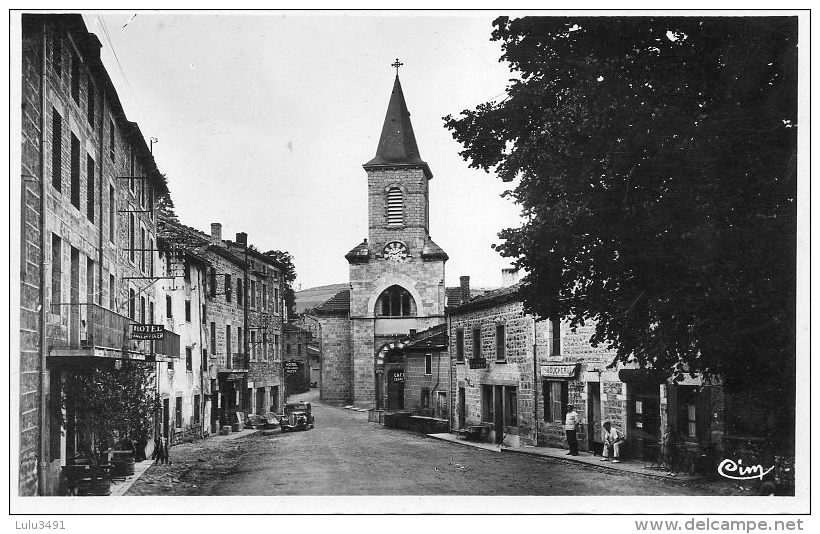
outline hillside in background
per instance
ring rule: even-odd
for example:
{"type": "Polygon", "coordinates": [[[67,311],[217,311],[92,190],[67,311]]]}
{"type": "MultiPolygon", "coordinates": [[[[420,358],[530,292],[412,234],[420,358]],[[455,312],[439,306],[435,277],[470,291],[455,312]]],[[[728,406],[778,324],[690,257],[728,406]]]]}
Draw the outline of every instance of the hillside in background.
{"type": "Polygon", "coordinates": [[[295,309],[297,313],[303,313],[306,309],[313,308],[323,303],[340,291],[349,288],[349,283],[340,283],[321,286],[306,289],[295,292],[296,303],[295,304],[295,309]]]}

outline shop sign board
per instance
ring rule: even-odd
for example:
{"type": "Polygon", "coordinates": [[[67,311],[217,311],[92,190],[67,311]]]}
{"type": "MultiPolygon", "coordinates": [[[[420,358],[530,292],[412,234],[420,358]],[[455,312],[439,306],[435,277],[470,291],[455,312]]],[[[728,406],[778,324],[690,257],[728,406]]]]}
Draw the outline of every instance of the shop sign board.
{"type": "Polygon", "coordinates": [[[541,365],[541,374],[543,377],[558,378],[574,378],[578,368],[578,364],[558,364],[554,365],[541,365]]]}

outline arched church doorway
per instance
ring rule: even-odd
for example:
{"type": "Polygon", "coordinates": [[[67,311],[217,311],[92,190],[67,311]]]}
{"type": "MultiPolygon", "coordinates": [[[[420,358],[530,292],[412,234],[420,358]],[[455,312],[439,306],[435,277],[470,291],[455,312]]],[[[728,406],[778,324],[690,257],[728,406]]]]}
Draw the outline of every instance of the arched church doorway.
{"type": "Polygon", "coordinates": [[[402,351],[403,346],[401,342],[391,342],[383,345],[375,356],[375,381],[376,405],[377,409],[385,409],[389,411],[395,411],[404,410],[405,357],[402,351]]]}

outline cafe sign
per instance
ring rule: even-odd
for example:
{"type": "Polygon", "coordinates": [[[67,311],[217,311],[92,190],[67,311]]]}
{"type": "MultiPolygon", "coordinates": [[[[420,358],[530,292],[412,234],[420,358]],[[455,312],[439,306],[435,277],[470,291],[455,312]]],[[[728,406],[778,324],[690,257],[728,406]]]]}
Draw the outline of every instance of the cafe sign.
{"type": "Polygon", "coordinates": [[[131,339],[136,340],[162,340],[164,337],[164,329],[163,325],[149,324],[131,324],[131,339]]]}
{"type": "Polygon", "coordinates": [[[542,377],[555,378],[575,378],[579,364],[556,364],[554,365],[542,365],[540,369],[542,377]]]}
{"type": "Polygon", "coordinates": [[[390,373],[390,379],[392,383],[403,383],[405,380],[404,374],[404,370],[395,370],[390,373]]]}
{"type": "Polygon", "coordinates": [[[284,362],[284,370],[286,375],[290,375],[298,373],[299,369],[298,362],[292,360],[284,362]]]}

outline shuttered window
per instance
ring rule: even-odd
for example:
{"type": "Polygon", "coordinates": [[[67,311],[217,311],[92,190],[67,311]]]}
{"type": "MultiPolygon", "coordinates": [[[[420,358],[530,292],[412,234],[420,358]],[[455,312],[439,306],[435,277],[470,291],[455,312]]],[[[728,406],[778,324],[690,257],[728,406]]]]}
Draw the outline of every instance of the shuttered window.
{"type": "Polygon", "coordinates": [[[394,226],[403,224],[403,201],[401,189],[394,187],[389,189],[387,196],[387,219],[388,225],[394,226]]]}

